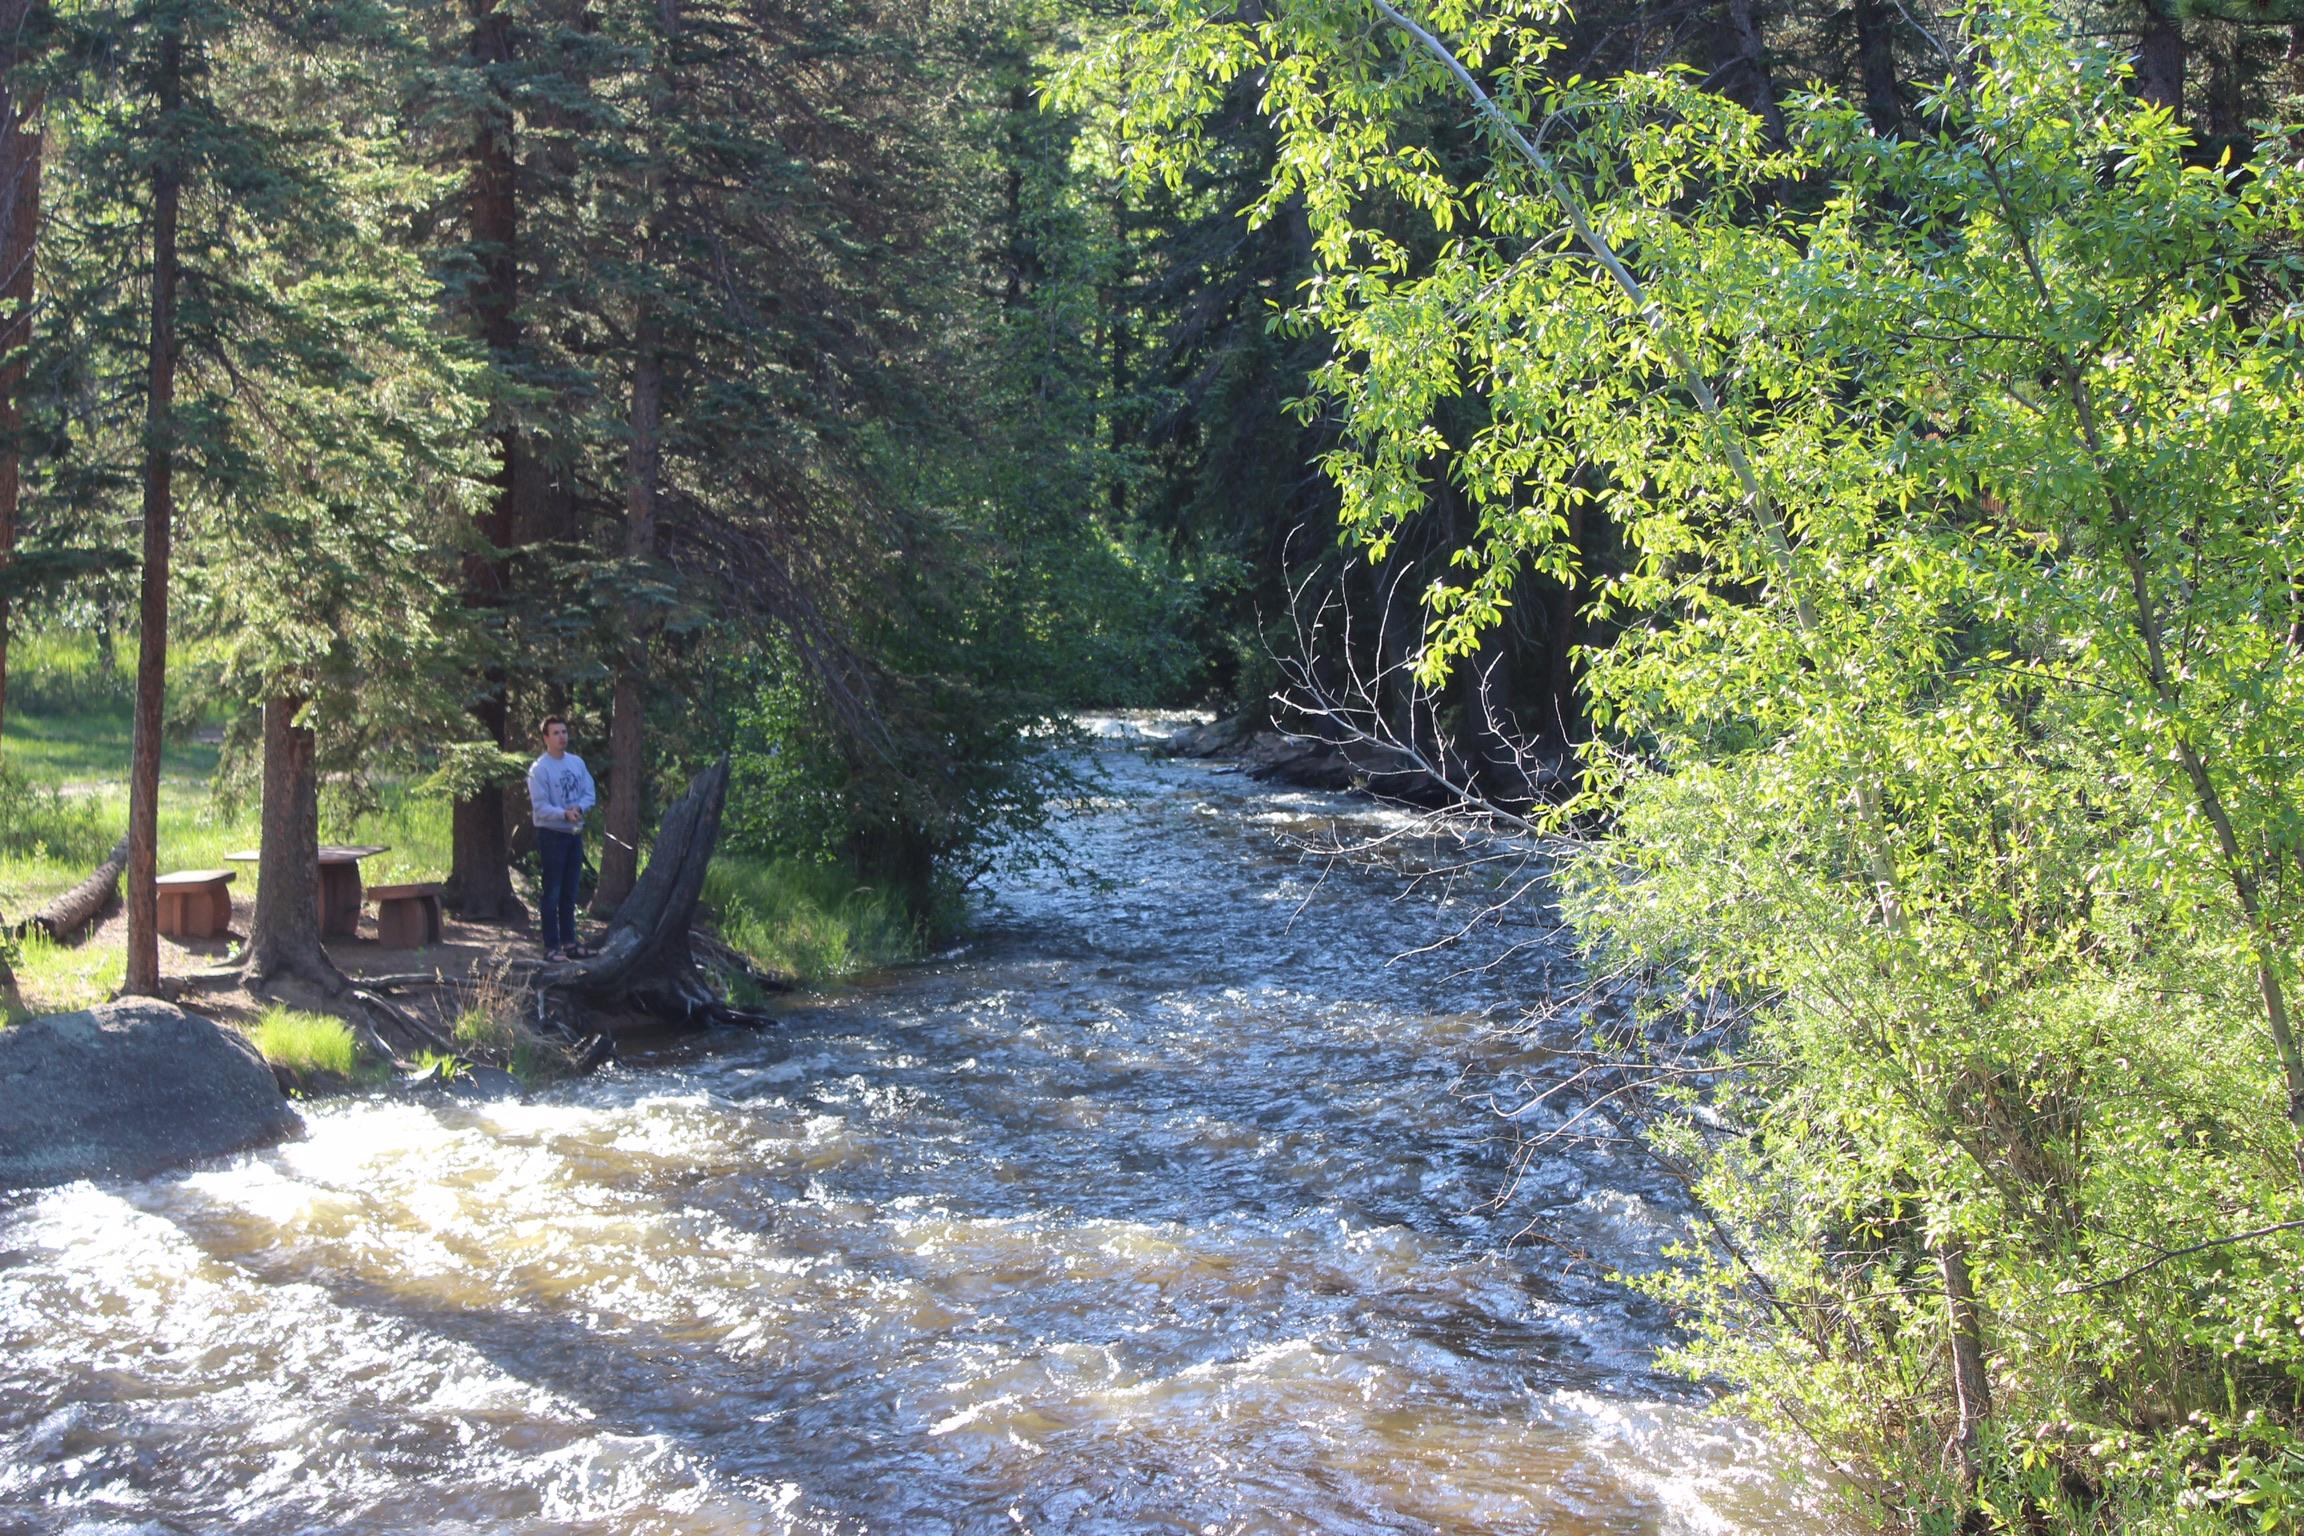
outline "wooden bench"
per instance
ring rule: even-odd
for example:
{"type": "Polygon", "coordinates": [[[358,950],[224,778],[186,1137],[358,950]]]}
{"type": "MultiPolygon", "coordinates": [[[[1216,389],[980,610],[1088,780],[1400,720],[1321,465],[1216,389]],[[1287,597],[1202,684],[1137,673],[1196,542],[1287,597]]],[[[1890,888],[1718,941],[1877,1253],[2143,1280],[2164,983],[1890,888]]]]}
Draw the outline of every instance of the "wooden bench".
{"type": "Polygon", "coordinates": [[[158,932],[169,937],[207,939],[227,932],[232,909],[227,887],[236,877],[231,870],[177,872],[156,877],[159,902],[158,932]]]}
{"type": "Polygon", "coordinates": [[[442,932],[441,883],[406,883],[369,886],[367,894],[377,907],[377,943],[383,948],[411,948],[440,943],[442,932]]]}

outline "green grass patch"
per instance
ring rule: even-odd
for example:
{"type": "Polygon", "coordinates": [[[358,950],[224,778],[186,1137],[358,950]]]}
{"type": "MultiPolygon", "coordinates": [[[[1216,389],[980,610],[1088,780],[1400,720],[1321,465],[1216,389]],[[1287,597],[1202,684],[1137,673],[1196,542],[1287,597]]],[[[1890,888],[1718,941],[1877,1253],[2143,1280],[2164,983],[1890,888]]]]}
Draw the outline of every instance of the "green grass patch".
{"type": "Polygon", "coordinates": [[[919,928],[897,895],[862,883],[851,869],[796,859],[763,859],[725,853],[715,858],[706,877],[705,898],[718,912],[721,937],[763,969],[807,982],[849,977],[915,958],[921,947],[919,928]]]}
{"type": "MultiPolygon", "coordinates": [[[[86,877],[125,830],[132,725],[129,693],[120,675],[106,676],[89,636],[38,630],[12,641],[5,735],[0,737],[0,915],[15,920],[86,877]]],[[[257,847],[260,807],[254,793],[221,799],[215,792],[221,750],[214,742],[172,738],[164,742],[158,828],[160,871],[235,868],[234,898],[244,901],[253,894],[255,866],[228,864],[225,855],[257,847]]],[[[451,843],[450,808],[443,797],[418,794],[402,783],[376,785],[374,802],[349,817],[338,785],[322,786],[322,837],[384,845],[389,851],[364,863],[362,875],[369,884],[438,879],[447,873],[451,843]]],[[[168,711],[171,721],[200,721],[210,736],[221,719],[212,703],[172,697],[168,711]]],[[[192,687],[201,669],[188,664],[171,673],[178,684],[192,687]]]]}
{"type": "Polygon", "coordinates": [[[350,1081],[359,1075],[361,1066],[357,1042],[348,1024],[331,1017],[276,1006],[266,1009],[250,1032],[250,1039],[268,1062],[285,1067],[301,1079],[325,1074],[350,1081]]]}
{"type": "Polygon", "coordinates": [[[15,943],[11,960],[21,1004],[9,1012],[9,1023],[23,1017],[82,1009],[113,998],[124,981],[124,952],[119,948],[82,943],[58,944],[36,930],[15,943]]]}

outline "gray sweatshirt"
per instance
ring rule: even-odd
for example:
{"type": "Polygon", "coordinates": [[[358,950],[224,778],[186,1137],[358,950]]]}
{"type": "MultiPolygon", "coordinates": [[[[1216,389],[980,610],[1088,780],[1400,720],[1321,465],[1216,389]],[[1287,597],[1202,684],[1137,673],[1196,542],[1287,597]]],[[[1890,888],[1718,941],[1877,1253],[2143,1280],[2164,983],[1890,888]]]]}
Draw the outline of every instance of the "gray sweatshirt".
{"type": "Polygon", "coordinates": [[[596,803],[595,784],[582,759],[570,751],[556,760],[547,754],[538,757],[527,774],[533,822],[536,828],[581,834],[582,822],[569,820],[565,813],[569,807],[588,812],[596,803]]]}

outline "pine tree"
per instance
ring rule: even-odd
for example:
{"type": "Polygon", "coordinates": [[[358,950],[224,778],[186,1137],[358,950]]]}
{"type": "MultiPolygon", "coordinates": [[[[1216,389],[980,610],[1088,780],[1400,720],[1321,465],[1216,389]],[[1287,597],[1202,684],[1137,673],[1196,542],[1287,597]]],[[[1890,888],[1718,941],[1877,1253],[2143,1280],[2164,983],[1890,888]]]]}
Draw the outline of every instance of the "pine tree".
{"type": "MultiPolygon", "coordinates": [[[[468,418],[453,368],[438,354],[431,291],[414,261],[385,237],[384,223],[410,211],[388,136],[362,120],[362,51],[390,53],[393,13],[354,3],[283,17],[223,0],[148,0],[123,6],[75,8],[60,17],[74,94],[59,135],[59,195],[68,204],[54,252],[56,347],[75,356],[62,413],[71,462],[48,477],[56,502],[106,517],[135,485],[144,549],[130,805],[128,990],[157,991],[157,797],[170,626],[228,616],[241,670],[287,726],[328,689],[324,663],[346,647],[315,642],[331,631],[371,632],[340,617],[352,605],[402,617],[390,594],[425,577],[428,547],[396,509],[430,492],[423,465],[447,460],[427,446],[468,418]],[[116,231],[140,230],[149,276],[137,314],[116,231]],[[181,576],[199,602],[174,614],[181,576]],[[229,550],[259,562],[208,563],[229,550]],[[412,384],[407,357],[429,357],[412,384]]],[[[306,819],[267,817],[255,951],[259,975],[288,969],[330,976],[317,944],[300,941],[297,912],[310,913],[317,872],[306,819]]],[[[307,745],[275,732],[291,777],[309,774],[307,745]]],[[[305,792],[279,780],[283,803],[305,792]]]]}
{"type": "Polygon", "coordinates": [[[0,734],[4,734],[11,604],[8,580],[16,546],[22,485],[23,392],[31,333],[40,207],[42,89],[25,68],[45,32],[45,6],[36,0],[0,0],[0,734]]]}

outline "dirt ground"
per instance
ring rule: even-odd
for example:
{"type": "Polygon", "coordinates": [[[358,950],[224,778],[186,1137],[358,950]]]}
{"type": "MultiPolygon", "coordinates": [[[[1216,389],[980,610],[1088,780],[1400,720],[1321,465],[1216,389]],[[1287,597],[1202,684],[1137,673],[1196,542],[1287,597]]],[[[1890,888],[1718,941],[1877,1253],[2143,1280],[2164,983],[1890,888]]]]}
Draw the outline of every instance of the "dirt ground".
{"type": "MultiPolygon", "coordinates": [[[[518,928],[444,918],[442,942],[417,948],[387,948],[377,943],[374,913],[363,909],[357,937],[329,939],[325,948],[335,963],[355,984],[375,978],[397,978],[391,1000],[445,1034],[459,1014],[521,985],[542,959],[533,924],[518,928]],[[431,977],[429,984],[409,979],[431,977]]],[[[253,897],[234,896],[228,933],[209,939],[159,938],[162,977],[181,984],[180,1005],[224,1022],[250,1025],[270,1002],[252,995],[229,960],[245,941],[253,897]]],[[[116,904],[82,943],[125,947],[126,907],[116,904]]],[[[596,925],[581,925],[587,938],[597,939],[596,925]]]]}

